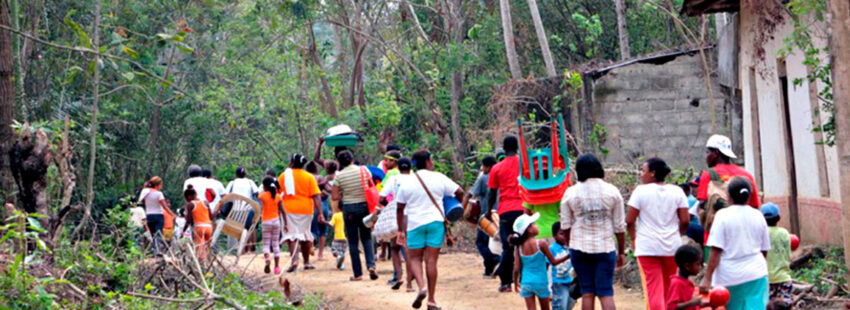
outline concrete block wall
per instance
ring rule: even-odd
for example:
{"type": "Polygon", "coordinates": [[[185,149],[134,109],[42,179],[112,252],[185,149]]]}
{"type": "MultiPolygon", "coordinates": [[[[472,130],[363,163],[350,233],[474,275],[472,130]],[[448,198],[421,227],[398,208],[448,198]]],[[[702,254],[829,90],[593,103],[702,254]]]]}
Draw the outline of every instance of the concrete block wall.
{"type": "MultiPolygon", "coordinates": [[[[674,168],[685,168],[689,167],[704,168],[705,142],[712,133],[710,97],[714,99],[717,133],[729,135],[731,130],[728,125],[732,100],[721,92],[716,74],[712,72],[712,94],[707,88],[699,54],[683,54],[664,64],[637,63],[609,70],[593,82],[592,98],[593,120],[607,129],[607,138],[603,144],[609,151],[605,164],[625,165],[636,164],[649,157],[662,157],[674,168]]],[[[713,57],[708,68],[715,68],[713,57]]],[[[712,49],[706,54],[713,55],[712,49]]]]}

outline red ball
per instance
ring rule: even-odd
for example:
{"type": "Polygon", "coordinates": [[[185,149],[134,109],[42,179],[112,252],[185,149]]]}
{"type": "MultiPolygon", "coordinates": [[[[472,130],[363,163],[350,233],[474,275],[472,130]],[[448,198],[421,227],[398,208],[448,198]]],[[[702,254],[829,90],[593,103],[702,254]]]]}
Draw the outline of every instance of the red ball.
{"type": "Polygon", "coordinates": [[[794,251],[798,248],[800,244],[800,240],[798,236],[794,234],[791,234],[790,237],[790,247],[792,251],[794,251]]]}
{"type": "Polygon", "coordinates": [[[728,303],[730,296],[728,289],[722,286],[717,286],[710,291],[709,296],[709,303],[714,307],[719,307],[724,306],[728,303]]]}

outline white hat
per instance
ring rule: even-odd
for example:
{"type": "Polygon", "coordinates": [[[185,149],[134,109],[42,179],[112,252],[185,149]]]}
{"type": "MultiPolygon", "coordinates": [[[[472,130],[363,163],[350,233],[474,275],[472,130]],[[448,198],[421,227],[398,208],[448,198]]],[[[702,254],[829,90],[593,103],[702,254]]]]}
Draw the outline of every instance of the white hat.
{"type": "Polygon", "coordinates": [[[728,137],[721,135],[712,135],[708,140],[706,144],[706,148],[713,148],[718,149],[721,153],[730,158],[737,158],[732,149],[731,141],[728,137]]]}
{"type": "Polygon", "coordinates": [[[515,221],[513,225],[513,231],[521,235],[525,233],[526,229],[533,223],[540,218],[540,213],[535,213],[530,216],[526,214],[519,216],[515,221]]]}

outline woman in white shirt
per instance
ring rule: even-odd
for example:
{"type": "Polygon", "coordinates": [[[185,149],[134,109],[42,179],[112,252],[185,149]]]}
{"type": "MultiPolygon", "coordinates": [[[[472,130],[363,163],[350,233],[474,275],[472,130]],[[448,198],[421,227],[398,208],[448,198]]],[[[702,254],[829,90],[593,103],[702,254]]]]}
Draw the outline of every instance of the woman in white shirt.
{"type": "Polygon", "coordinates": [[[664,309],[668,294],[667,290],[670,285],[670,279],[677,271],[677,265],[674,259],[675,252],[681,245],[681,235],[687,231],[689,221],[687,197],[679,186],[664,183],[671,170],[663,160],[658,158],[650,158],[641,165],[641,180],[643,184],[636,187],[632,193],[628,203],[626,222],[633,250],[637,259],[648,309],[664,309]]]}
{"type": "Polygon", "coordinates": [[[412,273],[420,290],[413,303],[413,308],[418,309],[427,295],[427,309],[440,309],[436,302],[435,296],[437,281],[437,263],[441,246],[447,237],[444,224],[444,208],[441,202],[444,196],[454,195],[459,201],[463,199],[464,191],[460,186],[443,174],[432,171],[434,167],[430,153],[424,149],[413,154],[413,163],[418,170],[410,176],[404,178],[395,193],[397,224],[399,228],[396,239],[397,244],[407,246],[408,252],[408,271],[412,273]],[[427,277],[427,290],[424,284],[427,277]],[[426,267],[423,273],[423,261],[426,267]]]}
{"type": "Polygon", "coordinates": [[[145,206],[146,220],[149,231],[154,239],[154,252],[157,256],[164,245],[164,243],[162,231],[165,223],[163,212],[167,212],[174,214],[171,210],[169,205],[161,191],[164,183],[160,177],[154,175],[147,183],[149,191],[141,199],[145,206]]]}
{"type": "Polygon", "coordinates": [[[727,188],[732,205],[717,211],[706,245],[710,250],[708,266],[700,287],[701,292],[707,293],[710,286],[725,286],[731,295],[725,309],[734,310],[765,309],[768,299],[768,271],[766,256],[771,247],[766,221],[760,211],[747,205],[753,190],[748,180],[739,176],[730,181],[727,188]]]}

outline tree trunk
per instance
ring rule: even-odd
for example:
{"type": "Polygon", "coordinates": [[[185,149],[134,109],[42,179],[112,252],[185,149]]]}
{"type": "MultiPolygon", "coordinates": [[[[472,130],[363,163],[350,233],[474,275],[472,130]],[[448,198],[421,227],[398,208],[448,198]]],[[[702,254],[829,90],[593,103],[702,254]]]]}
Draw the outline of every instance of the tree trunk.
{"type": "MultiPolygon", "coordinates": [[[[167,99],[163,98],[164,87],[163,83],[157,83],[157,96],[155,100],[159,101],[154,103],[152,117],[150,128],[150,161],[147,167],[147,174],[152,174],[153,170],[161,166],[160,163],[158,153],[158,142],[161,130],[162,103],[167,99]]],[[[170,49],[165,71],[163,75],[163,80],[168,80],[177,46],[172,45],[170,49]]]]}
{"type": "Polygon", "coordinates": [[[362,11],[360,2],[355,1],[353,19],[349,20],[347,11],[345,9],[347,5],[338,0],[342,10],[343,18],[343,25],[349,28],[348,30],[351,48],[353,52],[353,65],[349,82],[348,101],[346,104],[346,108],[354,107],[355,104],[359,105],[361,109],[365,109],[365,97],[363,93],[363,70],[362,63],[367,43],[360,33],[361,29],[360,22],[362,11]]]}
{"type": "MultiPolygon", "coordinates": [[[[832,55],[834,108],[836,143],[839,158],[840,192],[840,200],[843,206],[843,232],[845,249],[850,247],[850,3],[846,0],[830,0],[828,4],[832,17],[831,24],[832,32],[830,40],[830,51],[832,55]]],[[[850,267],[850,255],[845,255],[845,264],[850,267]]]]}
{"type": "Polygon", "coordinates": [[[12,170],[18,189],[19,206],[27,213],[37,213],[43,215],[39,220],[45,228],[48,227],[47,180],[47,172],[52,159],[48,136],[41,130],[33,130],[25,123],[9,153],[12,170]]]}
{"type": "Polygon", "coordinates": [[[536,0],[527,0],[535,29],[541,49],[548,77],[555,77],[559,74],[556,71],[548,41],[538,8],[536,0]]]}
{"type": "Polygon", "coordinates": [[[512,79],[522,79],[522,72],[519,64],[518,57],[515,46],[515,42],[513,30],[509,0],[500,0],[500,8],[504,39],[508,63],[512,79]]]}
{"type": "MultiPolygon", "coordinates": [[[[13,182],[10,167],[8,154],[13,138],[13,131],[11,125],[14,117],[15,109],[15,87],[13,79],[13,70],[12,33],[9,31],[0,30],[0,182],[2,182],[1,199],[6,200],[8,194],[12,192],[12,186],[13,182]]],[[[5,0],[0,0],[0,24],[7,26],[11,26],[10,17],[10,11],[9,2],[5,0]]]]}
{"type": "MultiPolygon", "coordinates": [[[[98,127],[100,67],[100,54],[95,54],[93,59],[94,63],[94,69],[92,85],[93,89],[93,97],[90,128],[90,146],[87,187],[86,192],[86,203],[84,207],[84,212],[82,220],[75,229],[74,233],[75,237],[88,223],[91,219],[91,212],[94,196],[94,179],[96,159],[96,139],[98,127]]],[[[92,35],[92,44],[93,50],[98,51],[100,46],[100,32],[101,12],[102,0],[95,0],[94,21],[92,35]]]]}
{"type": "MultiPolygon", "coordinates": [[[[460,61],[452,73],[452,77],[450,98],[451,125],[454,144],[456,148],[455,152],[452,152],[455,164],[453,165],[453,176],[455,180],[461,180],[463,177],[463,164],[467,149],[460,125],[460,116],[459,105],[462,97],[463,83],[463,65],[460,61]]],[[[459,54],[463,53],[462,45],[464,37],[463,28],[463,16],[461,10],[462,3],[461,0],[452,0],[451,8],[448,13],[446,22],[450,25],[454,43],[458,46],[457,50],[459,54]]],[[[462,55],[458,55],[458,59],[462,59],[462,55]]]]}
{"type": "Polygon", "coordinates": [[[626,59],[630,58],[630,54],[629,41],[626,23],[626,5],[625,0],[615,0],[616,13],[617,17],[618,31],[619,43],[621,55],[621,59],[626,59]]]}
{"type": "MultiPolygon", "coordinates": [[[[336,53],[336,57],[335,61],[337,66],[339,70],[339,81],[341,85],[341,89],[345,89],[345,86],[347,83],[346,77],[348,76],[348,69],[346,55],[346,50],[344,44],[343,46],[344,41],[342,37],[343,36],[341,27],[334,24],[333,26],[334,44],[334,48],[336,53]]],[[[343,90],[342,94],[343,98],[342,97],[343,104],[347,105],[350,100],[347,95],[343,90]]]]}
{"type": "Polygon", "coordinates": [[[335,101],[333,99],[329,85],[325,74],[323,65],[318,53],[313,28],[313,24],[312,20],[308,19],[307,27],[310,35],[310,46],[309,50],[313,63],[320,72],[319,77],[322,85],[323,97],[321,98],[323,102],[323,111],[329,114],[334,118],[338,117],[335,101]]]}

